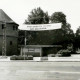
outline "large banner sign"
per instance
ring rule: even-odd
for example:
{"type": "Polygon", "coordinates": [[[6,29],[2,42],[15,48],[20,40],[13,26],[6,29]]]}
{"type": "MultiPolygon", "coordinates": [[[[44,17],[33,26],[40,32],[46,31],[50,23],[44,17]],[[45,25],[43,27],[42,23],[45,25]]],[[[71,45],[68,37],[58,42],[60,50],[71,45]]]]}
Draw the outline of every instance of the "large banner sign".
{"type": "Polygon", "coordinates": [[[56,23],[54,24],[38,24],[34,25],[30,24],[31,25],[24,24],[19,26],[19,29],[22,30],[34,31],[38,31],[49,30],[60,29],[61,27],[61,23],[56,23]]]}

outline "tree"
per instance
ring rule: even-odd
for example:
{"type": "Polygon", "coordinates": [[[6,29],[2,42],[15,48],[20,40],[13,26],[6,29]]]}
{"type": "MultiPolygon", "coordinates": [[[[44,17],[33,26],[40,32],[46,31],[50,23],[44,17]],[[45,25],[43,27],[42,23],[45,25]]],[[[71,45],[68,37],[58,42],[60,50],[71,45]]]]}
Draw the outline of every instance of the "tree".
{"type": "MultiPolygon", "coordinates": [[[[33,9],[29,15],[28,14],[28,18],[29,19],[25,20],[25,24],[45,24],[49,23],[49,19],[48,12],[44,12],[40,7],[36,9],[33,9]]],[[[40,34],[44,35],[42,33],[34,31],[26,31],[27,33],[27,40],[29,40],[30,42],[27,44],[31,44],[31,41],[33,42],[34,40],[34,44],[38,44],[40,42],[41,44],[40,39],[38,40],[36,39],[35,41],[35,37],[38,36],[42,35],[40,34]],[[38,34],[38,35],[37,36],[37,34],[38,34]],[[30,37],[30,38],[29,39],[29,37],[30,37]]],[[[46,35],[47,35],[47,34],[46,33],[46,35]]]]}
{"type": "Polygon", "coordinates": [[[68,22],[67,24],[66,17],[66,15],[62,12],[56,12],[52,14],[51,17],[51,23],[62,23],[62,28],[61,26],[62,30],[66,33],[64,34],[73,34],[73,29],[72,31],[71,26],[68,22]]]}
{"type": "Polygon", "coordinates": [[[76,49],[80,48],[80,27],[76,30],[75,37],[75,44],[74,42],[75,49],[76,49]]]}
{"type": "Polygon", "coordinates": [[[79,27],[76,31],[76,36],[80,36],[80,25],[79,27]]]}
{"type": "Polygon", "coordinates": [[[52,14],[50,20],[51,18],[51,23],[62,23],[62,27],[61,27],[64,33],[67,34],[73,34],[73,29],[72,31],[71,26],[68,22],[67,24],[66,17],[66,15],[62,12],[56,12],[52,14]]]}
{"type": "MultiPolygon", "coordinates": [[[[67,47],[67,44],[69,44],[72,43],[74,39],[74,33],[73,33],[73,30],[71,29],[71,25],[69,23],[67,23],[67,21],[66,21],[66,15],[63,12],[56,12],[52,14],[50,19],[51,19],[51,23],[62,23],[62,27],[61,27],[61,30],[59,32],[57,32],[56,37],[58,37],[59,38],[59,36],[61,41],[58,42],[62,44],[67,47]]],[[[56,38],[56,39],[58,39],[56,38]]]]}
{"type": "Polygon", "coordinates": [[[40,7],[36,9],[34,9],[32,10],[30,15],[28,15],[28,19],[24,22],[26,23],[33,24],[44,24],[49,23],[49,19],[48,12],[45,13],[40,7]]]}
{"type": "Polygon", "coordinates": [[[66,24],[66,15],[64,13],[60,12],[56,12],[52,14],[51,17],[51,23],[59,23],[66,24]]]}
{"type": "Polygon", "coordinates": [[[64,34],[69,34],[69,35],[73,34],[73,30],[71,29],[71,25],[69,23],[65,23],[67,24],[62,25],[62,30],[66,33],[64,34]]]}

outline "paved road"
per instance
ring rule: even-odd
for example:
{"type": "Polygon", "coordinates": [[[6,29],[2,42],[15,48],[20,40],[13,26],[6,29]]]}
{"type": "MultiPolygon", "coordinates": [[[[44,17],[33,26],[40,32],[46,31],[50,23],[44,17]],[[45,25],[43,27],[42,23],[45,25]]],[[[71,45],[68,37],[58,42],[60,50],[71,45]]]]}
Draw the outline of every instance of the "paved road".
{"type": "Polygon", "coordinates": [[[80,80],[80,62],[28,62],[24,61],[26,62],[0,62],[0,80],[80,80]]]}

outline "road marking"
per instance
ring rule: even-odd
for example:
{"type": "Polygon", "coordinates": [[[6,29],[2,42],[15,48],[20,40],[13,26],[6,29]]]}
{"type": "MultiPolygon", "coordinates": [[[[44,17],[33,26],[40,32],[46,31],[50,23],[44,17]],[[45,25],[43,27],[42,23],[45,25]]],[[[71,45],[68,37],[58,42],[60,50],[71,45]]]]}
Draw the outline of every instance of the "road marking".
{"type": "MultiPolygon", "coordinates": [[[[45,73],[43,72],[52,73],[57,73],[70,74],[80,74],[80,72],[73,72],[61,71],[24,71],[24,72],[28,72],[37,73],[45,73]]],[[[23,71],[24,70],[19,70],[19,72],[23,72],[23,71]]]]}

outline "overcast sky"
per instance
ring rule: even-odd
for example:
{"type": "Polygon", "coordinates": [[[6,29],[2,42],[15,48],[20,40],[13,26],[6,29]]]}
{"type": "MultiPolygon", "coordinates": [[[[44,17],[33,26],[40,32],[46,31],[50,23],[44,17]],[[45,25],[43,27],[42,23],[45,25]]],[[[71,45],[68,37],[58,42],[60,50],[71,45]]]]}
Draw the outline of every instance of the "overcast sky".
{"type": "Polygon", "coordinates": [[[26,19],[27,19],[29,13],[30,15],[31,10],[35,8],[39,7],[43,8],[41,9],[46,12],[47,11],[49,15],[52,15],[52,13],[59,11],[63,12],[66,16],[67,20],[67,22],[71,24],[71,27],[74,31],[75,33],[76,29],[80,26],[80,0],[0,0],[0,8],[4,10],[13,20],[19,24],[23,24],[25,20],[26,19]]]}

